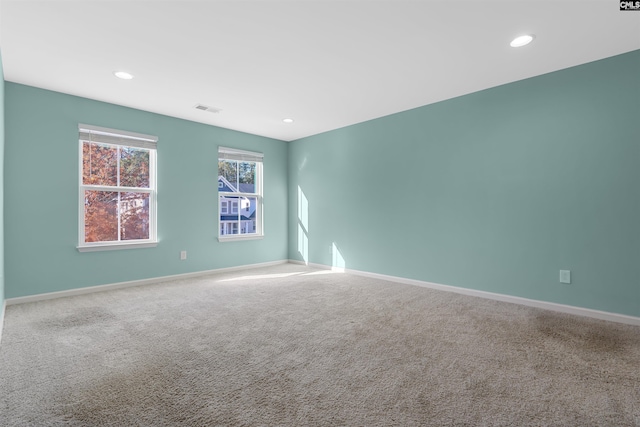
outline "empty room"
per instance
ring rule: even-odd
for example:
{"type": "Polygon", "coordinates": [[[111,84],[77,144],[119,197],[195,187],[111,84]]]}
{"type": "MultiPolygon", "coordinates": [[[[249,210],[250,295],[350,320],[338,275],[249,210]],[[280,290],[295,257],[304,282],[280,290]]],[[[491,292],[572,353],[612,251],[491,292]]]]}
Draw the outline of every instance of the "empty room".
{"type": "Polygon", "coordinates": [[[171,1],[115,0],[0,0],[0,426],[640,426],[640,1],[254,0],[171,1]]]}

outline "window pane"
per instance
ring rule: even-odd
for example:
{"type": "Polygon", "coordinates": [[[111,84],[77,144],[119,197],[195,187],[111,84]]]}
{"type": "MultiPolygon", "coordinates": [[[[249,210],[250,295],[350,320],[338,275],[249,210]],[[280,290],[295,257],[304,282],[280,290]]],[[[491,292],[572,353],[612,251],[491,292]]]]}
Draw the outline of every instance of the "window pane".
{"type": "Polygon", "coordinates": [[[239,230],[237,221],[234,221],[230,222],[225,222],[220,224],[220,234],[221,236],[225,235],[229,235],[238,234],[239,230]]]}
{"type": "Polygon", "coordinates": [[[219,192],[238,192],[237,186],[238,172],[238,164],[236,161],[220,160],[218,164],[219,188],[219,192]],[[221,181],[220,177],[225,178],[221,181]],[[220,182],[224,183],[220,186],[220,182]]]}
{"type": "Polygon", "coordinates": [[[240,201],[240,206],[241,234],[253,234],[256,232],[255,228],[256,214],[257,198],[253,197],[243,197],[240,201]]]}
{"type": "Polygon", "coordinates": [[[220,196],[220,207],[221,205],[220,213],[221,235],[234,234],[239,234],[239,207],[242,202],[240,197],[220,196]]]}
{"type": "Polygon", "coordinates": [[[88,185],[100,185],[117,186],[117,147],[114,147],[102,144],[87,142],[83,142],[83,184],[88,185]]]}
{"type": "Polygon", "coordinates": [[[120,194],[121,200],[120,210],[121,220],[121,226],[120,230],[121,234],[121,240],[126,240],[149,239],[149,213],[150,195],[147,193],[124,192],[120,194]]]}
{"type": "Polygon", "coordinates": [[[117,202],[118,196],[118,192],[92,191],[85,191],[85,242],[118,241],[118,235],[117,202]]]}
{"type": "Polygon", "coordinates": [[[239,192],[244,193],[255,193],[255,182],[256,162],[239,162],[239,192]]]}
{"type": "Polygon", "coordinates": [[[149,188],[150,183],[149,176],[149,171],[150,155],[149,150],[127,147],[121,147],[120,154],[120,185],[123,186],[130,187],[149,188]]]}

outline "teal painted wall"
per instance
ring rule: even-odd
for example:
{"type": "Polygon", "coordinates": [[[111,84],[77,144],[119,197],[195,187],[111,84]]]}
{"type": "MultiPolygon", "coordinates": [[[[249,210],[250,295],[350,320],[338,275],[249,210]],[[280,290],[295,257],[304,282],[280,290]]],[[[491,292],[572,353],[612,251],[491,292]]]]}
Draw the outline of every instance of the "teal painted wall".
{"type": "MultiPolygon", "coordinates": [[[[4,314],[5,288],[4,254],[4,157],[5,135],[4,129],[5,127],[5,121],[4,106],[5,94],[4,90],[5,84],[4,79],[2,57],[0,52],[0,319],[3,319],[4,314]]],[[[0,329],[0,337],[2,331],[0,329]]]]}
{"type": "Polygon", "coordinates": [[[279,141],[119,106],[7,82],[5,87],[6,105],[5,197],[6,297],[9,298],[104,284],[287,259],[287,143],[279,141]],[[160,242],[156,248],[80,253],[76,249],[78,241],[78,122],[158,136],[158,235],[160,242]],[[221,243],[217,242],[217,145],[264,152],[265,239],[260,240],[221,243]],[[188,259],[182,262],[178,256],[181,250],[187,250],[188,259]]]}
{"type": "Polygon", "coordinates": [[[640,50],[623,55],[532,78],[292,142],[289,147],[289,258],[456,286],[636,316],[640,316],[640,133],[640,50]],[[559,269],[572,270],[572,284],[559,284],[559,269]]]}

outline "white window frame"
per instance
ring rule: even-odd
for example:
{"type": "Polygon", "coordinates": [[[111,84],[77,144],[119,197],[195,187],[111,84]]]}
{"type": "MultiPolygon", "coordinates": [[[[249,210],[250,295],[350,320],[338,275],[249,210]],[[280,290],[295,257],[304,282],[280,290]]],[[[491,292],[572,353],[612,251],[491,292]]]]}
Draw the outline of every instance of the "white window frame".
{"type": "MultiPolygon", "coordinates": [[[[254,193],[232,192],[218,192],[218,241],[225,242],[243,240],[252,240],[264,238],[263,221],[263,153],[241,150],[227,147],[219,146],[218,151],[218,161],[223,160],[247,161],[256,163],[255,181],[254,193]],[[229,201],[230,206],[226,212],[222,212],[221,202],[223,197],[247,197],[256,199],[255,233],[247,234],[229,234],[222,235],[220,232],[222,228],[220,224],[224,224],[227,230],[232,230],[231,223],[225,223],[220,221],[220,214],[232,214],[232,210],[231,201],[229,201]]],[[[238,217],[237,225],[239,233],[242,227],[240,218],[241,212],[239,200],[234,203],[236,203],[236,213],[238,217]]]]}
{"type": "Polygon", "coordinates": [[[152,247],[157,246],[157,205],[156,201],[157,187],[156,171],[157,167],[157,144],[158,138],[154,136],[84,124],[79,124],[79,206],[78,251],[85,252],[152,247]],[[144,193],[149,194],[149,239],[108,241],[100,242],[85,242],[85,190],[144,193]],[[95,142],[106,145],[126,147],[140,148],[149,150],[149,188],[128,187],[122,186],[87,185],[83,184],[83,142],[95,142]]]}

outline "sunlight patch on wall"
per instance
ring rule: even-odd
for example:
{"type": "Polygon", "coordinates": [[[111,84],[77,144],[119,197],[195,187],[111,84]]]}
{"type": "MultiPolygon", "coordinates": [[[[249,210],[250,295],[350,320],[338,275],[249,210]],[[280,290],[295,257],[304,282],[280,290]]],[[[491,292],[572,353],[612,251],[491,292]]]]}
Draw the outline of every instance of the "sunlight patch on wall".
{"type": "Polygon", "coordinates": [[[302,189],[298,185],[298,219],[303,228],[308,231],[308,201],[302,189]]]}
{"type": "Polygon", "coordinates": [[[298,186],[298,251],[302,257],[305,263],[309,263],[308,250],[308,201],[302,189],[298,186]]]}
{"type": "Polygon", "coordinates": [[[332,270],[344,272],[346,265],[345,261],[340,251],[334,242],[332,245],[332,270]]]}
{"type": "Polygon", "coordinates": [[[307,157],[303,157],[305,158],[303,159],[301,164],[299,165],[298,170],[301,171],[306,165],[307,161],[307,157]]]}
{"type": "Polygon", "coordinates": [[[302,257],[305,263],[309,263],[308,256],[308,239],[307,235],[305,231],[299,223],[298,228],[298,251],[302,257]]]}

